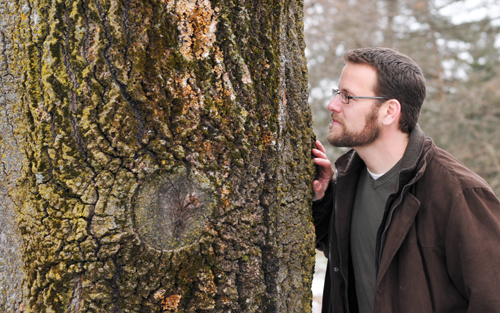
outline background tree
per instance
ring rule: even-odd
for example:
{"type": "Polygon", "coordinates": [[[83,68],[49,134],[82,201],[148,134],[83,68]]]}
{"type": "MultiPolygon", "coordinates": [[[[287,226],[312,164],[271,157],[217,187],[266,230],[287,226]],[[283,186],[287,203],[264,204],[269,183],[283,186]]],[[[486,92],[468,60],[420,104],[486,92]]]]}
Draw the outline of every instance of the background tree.
{"type": "MultiPolygon", "coordinates": [[[[447,150],[488,181],[498,195],[500,195],[500,130],[499,126],[500,94],[497,87],[500,82],[499,64],[500,60],[500,9],[498,3],[492,0],[473,1],[469,0],[383,0],[379,1],[357,0],[305,0],[305,29],[309,70],[310,98],[314,116],[316,135],[325,142],[329,113],[325,106],[331,98],[331,87],[335,86],[343,66],[342,55],[348,49],[370,46],[384,46],[396,48],[411,57],[422,67],[428,87],[427,98],[421,113],[420,124],[427,135],[431,136],[439,146],[447,150]]],[[[337,156],[345,150],[329,148],[332,155],[337,156]]]]}
{"type": "Polygon", "coordinates": [[[312,219],[309,212],[310,186],[314,171],[310,155],[312,144],[312,121],[307,98],[307,72],[304,52],[302,6],[301,1],[116,0],[1,0],[0,50],[1,90],[1,150],[0,310],[34,312],[306,312],[310,310],[312,269],[314,258],[312,219]]]}

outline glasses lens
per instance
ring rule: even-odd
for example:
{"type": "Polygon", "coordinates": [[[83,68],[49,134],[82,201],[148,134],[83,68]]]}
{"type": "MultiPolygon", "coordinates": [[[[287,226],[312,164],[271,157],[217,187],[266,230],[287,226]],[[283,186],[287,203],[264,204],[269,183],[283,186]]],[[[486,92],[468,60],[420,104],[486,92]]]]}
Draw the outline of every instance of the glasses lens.
{"type": "Polygon", "coordinates": [[[340,92],[339,89],[333,89],[332,87],[332,91],[333,97],[336,97],[338,95],[340,96],[340,100],[345,104],[347,104],[349,103],[349,99],[347,95],[347,94],[340,92]]]}
{"type": "Polygon", "coordinates": [[[348,104],[349,103],[349,99],[347,95],[348,94],[342,93],[341,94],[340,92],[341,100],[344,104],[348,104]]]}

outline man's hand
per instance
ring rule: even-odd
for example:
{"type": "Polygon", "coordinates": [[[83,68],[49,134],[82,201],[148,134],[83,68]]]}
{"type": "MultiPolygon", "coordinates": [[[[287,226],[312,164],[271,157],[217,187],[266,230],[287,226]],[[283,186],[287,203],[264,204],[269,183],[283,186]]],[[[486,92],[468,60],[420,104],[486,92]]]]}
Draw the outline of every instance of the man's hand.
{"type": "Polygon", "coordinates": [[[317,200],[323,198],[328,187],[331,179],[333,177],[334,173],[331,162],[328,160],[324,146],[317,140],[315,143],[318,149],[311,149],[315,157],[314,160],[317,166],[317,172],[316,177],[317,179],[313,181],[313,185],[314,195],[313,200],[317,200]]]}

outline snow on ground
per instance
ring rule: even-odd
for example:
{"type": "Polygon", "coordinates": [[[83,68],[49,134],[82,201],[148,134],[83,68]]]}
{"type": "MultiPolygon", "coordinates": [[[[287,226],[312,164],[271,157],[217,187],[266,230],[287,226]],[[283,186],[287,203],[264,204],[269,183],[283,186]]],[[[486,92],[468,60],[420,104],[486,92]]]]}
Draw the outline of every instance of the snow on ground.
{"type": "Polygon", "coordinates": [[[325,273],[326,273],[327,260],[324,255],[323,252],[317,251],[316,256],[315,271],[312,284],[313,302],[312,309],[312,313],[321,313],[321,307],[323,290],[325,273]]]}

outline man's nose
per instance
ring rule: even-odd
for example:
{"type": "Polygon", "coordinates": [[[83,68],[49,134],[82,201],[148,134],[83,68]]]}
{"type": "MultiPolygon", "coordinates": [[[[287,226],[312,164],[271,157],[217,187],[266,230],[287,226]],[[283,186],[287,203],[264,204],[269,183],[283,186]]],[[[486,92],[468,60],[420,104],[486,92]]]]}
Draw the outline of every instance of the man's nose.
{"type": "Polygon", "coordinates": [[[336,95],[329,103],[327,107],[329,111],[334,112],[339,112],[340,110],[341,101],[340,100],[340,95],[336,95]]]}

